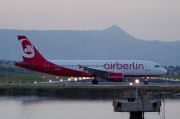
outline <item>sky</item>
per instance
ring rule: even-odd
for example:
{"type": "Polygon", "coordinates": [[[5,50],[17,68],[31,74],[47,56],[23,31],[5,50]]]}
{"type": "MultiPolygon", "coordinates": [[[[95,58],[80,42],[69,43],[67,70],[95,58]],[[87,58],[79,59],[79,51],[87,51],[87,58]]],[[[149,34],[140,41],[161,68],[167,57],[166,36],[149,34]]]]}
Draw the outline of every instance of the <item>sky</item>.
{"type": "Polygon", "coordinates": [[[136,38],[145,40],[149,40],[174,41],[180,40],[180,0],[0,0],[0,29],[11,29],[34,30],[102,30],[115,24],[131,35],[136,38]]]}

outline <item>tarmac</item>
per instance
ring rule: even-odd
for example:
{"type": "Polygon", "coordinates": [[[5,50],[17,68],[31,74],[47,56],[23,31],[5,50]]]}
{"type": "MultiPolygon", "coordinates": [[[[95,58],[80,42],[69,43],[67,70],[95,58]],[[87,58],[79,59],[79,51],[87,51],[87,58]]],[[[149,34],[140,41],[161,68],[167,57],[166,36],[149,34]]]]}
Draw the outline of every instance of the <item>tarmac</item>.
{"type": "Polygon", "coordinates": [[[56,81],[40,82],[29,83],[27,82],[8,82],[0,83],[0,85],[30,85],[47,86],[108,86],[106,87],[111,86],[163,86],[161,87],[166,86],[180,86],[180,81],[174,80],[155,79],[148,79],[148,84],[144,84],[144,83],[143,79],[140,79],[140,81],[137,85],[134,80],[135,79],[126,79],[122,82],[111,82],[104,80],[99,80],[99,83],[97,84],[92,84],[92,79],[85,79],[87,80],[70,81],[66,80],[62,81],[56,81]]]}

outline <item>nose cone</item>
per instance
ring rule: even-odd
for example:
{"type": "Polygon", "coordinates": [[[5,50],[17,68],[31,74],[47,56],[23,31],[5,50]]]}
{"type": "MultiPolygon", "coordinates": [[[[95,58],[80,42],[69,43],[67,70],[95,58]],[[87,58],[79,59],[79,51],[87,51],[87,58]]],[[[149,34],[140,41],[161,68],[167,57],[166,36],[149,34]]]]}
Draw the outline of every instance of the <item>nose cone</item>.
{"type": "Polygon", "coordinates": [[[162,68],[162,75],[165,75],[167,72],[168,71],[164,68],[162,68]]]}

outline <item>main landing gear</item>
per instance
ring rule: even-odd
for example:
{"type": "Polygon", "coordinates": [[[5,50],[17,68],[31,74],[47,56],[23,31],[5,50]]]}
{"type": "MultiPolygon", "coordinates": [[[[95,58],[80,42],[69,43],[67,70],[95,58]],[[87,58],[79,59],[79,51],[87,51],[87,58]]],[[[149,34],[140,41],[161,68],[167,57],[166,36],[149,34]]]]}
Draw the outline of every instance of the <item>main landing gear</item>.
{"type": "Polygon", "coordinates": [[[92,81],[92,84],[98,84],[98,80],[100,76],[98,75],[96,75],[92,81]]]}
{"type": "Polygon", "coordinates": [[[98,80],[97,79],[93,79],[92,82],[92,84],[98,84],[98,80]]]}

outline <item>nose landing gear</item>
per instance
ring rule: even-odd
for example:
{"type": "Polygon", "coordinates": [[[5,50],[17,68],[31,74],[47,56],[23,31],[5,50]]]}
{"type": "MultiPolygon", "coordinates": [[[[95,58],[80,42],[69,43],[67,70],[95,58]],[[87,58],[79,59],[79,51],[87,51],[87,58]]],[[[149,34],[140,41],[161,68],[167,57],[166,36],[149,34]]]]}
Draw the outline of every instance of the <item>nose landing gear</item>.
{"type": "Polygon", "coordinates": [[[144,84],[147,85],[149,83],[147,77],[145,77],[144,84]]]}

